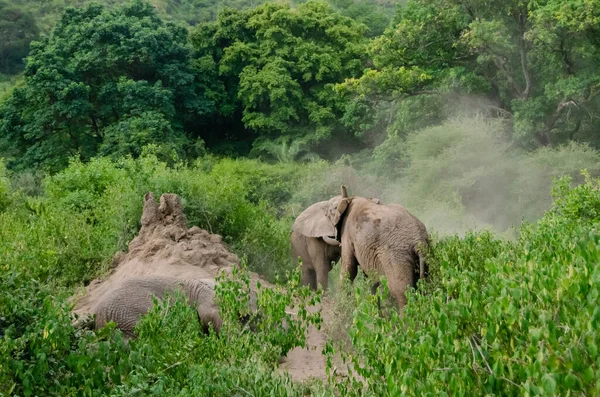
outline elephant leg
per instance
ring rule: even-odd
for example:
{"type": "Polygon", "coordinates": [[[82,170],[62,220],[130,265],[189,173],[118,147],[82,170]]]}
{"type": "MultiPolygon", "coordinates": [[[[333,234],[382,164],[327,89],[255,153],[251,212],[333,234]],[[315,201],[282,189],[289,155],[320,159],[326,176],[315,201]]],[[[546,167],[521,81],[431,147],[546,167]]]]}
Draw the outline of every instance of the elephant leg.
{"type": "Polygon", "coordinates": [[[377,290],[381,284],[381,282],[379,281],[377,281],[371,285],[371,292],[374,296],[377,292],[377,290]]]}
{"type": "Polygon", "coordinates": [[[352,283],[357,276],[358,268],[358,262],[354,254],[354,249],[347,243],[342,251],[341,259],[340,280],[342,283],[347,277],[352,283]]]}
{"type": "Polygon", "coordinates": [[[316,274],[314,269],[311,269],[307,267],[303,266],[303,268],[301,280],[301,284],[304,285],[309,285],[313,291],[317,289],[316,281],[317,282],[316,274]]]}
{"type": "Polygon", "coordinates": [[[388,286],[391,294],[396,301],[401,315],[402,315],[404,306],[406,305],[407,301],[406,293],[407,289],[413,285],[415,276],[413,268],[410,264],[406,264],[394,265],[392,264],[386,268],[386,276],[388,280],[388,286]]]}
{"type": "Polygon", "coordinates": [[[313,261],[315,265],[316,279],[316,283],[321,285],[323,290],[326,291],[328,288],[328,277],[330,266],[326,258],[319,258],[313,261]]]}
{"type": "Polygon", "coordinates": [[[208,334],[209,332],[210,325],[211,323],[216,334],[219,334],[222,326],[223,321],[220,316],[218,310],[206,310],[206,308],[200,307],[197,310],[198,317],[203,333],[208,334]]]}

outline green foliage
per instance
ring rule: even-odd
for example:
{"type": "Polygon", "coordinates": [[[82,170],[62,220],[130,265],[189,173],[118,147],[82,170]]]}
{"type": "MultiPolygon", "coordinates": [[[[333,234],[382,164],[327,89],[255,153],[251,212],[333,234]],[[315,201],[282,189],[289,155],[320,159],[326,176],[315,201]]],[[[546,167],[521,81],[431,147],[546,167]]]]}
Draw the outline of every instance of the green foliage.
{"type": "MultiPolygon", "coordinates": [[[[76,329],[71,323],[72,317],[65,302],[66,296],[63,292],[57,293],[47,286],[28,279],[26,275],[17,273],[16,267],[2,273],[1,280],[4,287],[0,293],[0,393],[24,395],[75,395],[82,392],[88,395],[100,395],[110,389],[127,367],[127,357],[126,348],[120,335],[107,329],[96,334],[86,331],[76,329]]],[[[7,266],[15,265],[9,261],[7,266]]]]}
{"type": "Polygon", "coordinates": [[[151,6],[140,2],[134,2],[129,5],[110,10],[98,5],[92,5],[84,9],[68,9],[50,36],[32,44],[32,49],[25,73],[25,86],[16,89],[0,111],[0,137],[2,148],[15,157],[14,161],[17,166],[44,166],[53,170],[62,169],[70,155],[76,155],[87,160],[99,152],[139,155],[142,146],[150,142],[185,153],[187,140],[198,136],[184,133],[185,128],[211,114],[214,104],[210,96],[210,87],[205,86],[195,77],[196,71],[191,63],[191,51],[187,42],[187,32],[184,28],[162,21],[151,6]]]}
{"type": "Polygon", "coordinates": [[[573,173],[580,165],[597,163],[597,153],[588,147],[574,144],[555,149],[545,148],[524,157],[503,144],[500,125],[477,119],[428,128],[406,138],[406,173],[391,185],[353,168],[353,158],[345,157],[332,166],[323,161],[301,165],[293,163],[270,165],[256,160],[203,157],[188,167],[176,161],[171,168],[157,157],[160,148],[148,147],[136,158],[96,158],[86,163],[74,158],[65,170],[43,179],[43,190],[15,188],[26,182],[9,181],[2,169],[0,187],[7,197],[0,218],[0,393],[24,395],[130,395],[134,393],[176,395],[344,395],[517,395],[598,394],[598,312],[600,243],[597,234],[600,218],[600,181],[586,174],[557,179],[552,190],[553,203],[540,221],[522,226],[515,241],[505,241],[487,230],[442,238],[435,232],[449,225],[450,208],[462,222],[465,208],[474,213],[477,194],[490,208],[529,207],[547,193],[546,181],[552,176],[573,173]],[[341,182],[354,194],[381,197],[387,202],[403,202],[415,213],[437,207],[437,218],[428,218],[433,237],[428,259],[430,278],[410,293],[403,319],[391,310],[382,318],[377,301],[390,301],[385,283],[373,297],[368,280],[359,275],[352,289],[333,281],[330,296],[336,300],[336,312],[325,325],[333,341],[326,348],[330,376],[334,374],[338,346],[351,369],[348,379],[332,378],[329,384],[300,385],[275,371],[279,357],[304,344],[308,325],[323,326],[321,316],[308,308],[320,301],[320,295],[299,287],[300,277],[289,253],[289,233],[292,217],[311,203],[337,194],[341,182]],[[73,326],[67,299],[75,287],[105,273],[114,252],[124,248],[137,230],[144,192],[179,194],[189,223],[222,234],[238,255],[247,257],[248,268],[284,283],[272,289],[259,286],[257,314],[247,313],[249,277],[243,268],[220,280],[217,293],[225,322],[220,336],[200,334],[196,313],[177,297],[159,302],[137,327],[139,338],[126,344],[111,326],[96,333],[73,326]],[[502,175],[508,172],[514,190],[490,189],[507,182],[502,175]],[[420,194],[431,200],[423,205],[415,198],[420,194]]]}
{"type": "Polygon", "coordinates": [[[575,224],[579,224],[582,222],[595,224],[600,221],[600,195],[598,194],[599,186],[599,181],[591,178],[587,170],[581,172],[585,179],[584,183],[571,191],[572,178],[564,176],[557,180],[552,188],[552,194],[554,201],[550,213],[554,214],[563,220],[575,224]]]}
{"type": "Polygon", "coordinates": [[[399,7],[391,27],[370,43],[369,50],[373,65],[344,93],[363,105],[347,107],[345,118],[356,124],[360,122],[368,134],[391,125],[390,135],[406,133],[412,115],[402,113],[414,96],[438,96],[439,100],[430,100],[426,108],[416,111],[443,119],[448,111],[461,112],[460,98],[468,99],[472,94],[488,99],[470,105],[491,116],[509,119],[515,141],[527,148],[561,145],[572,140],[597,145],[597,120],[589,116],[598,110],[596,88],[599,76],[597,71],[598,55],[597,30],[598,6],[592,2],[560,1],[535,2],[531,1],[493,1],[411,0],[399,7]],[[403,77],[411,74],[420,75],[421,79],[403,77]],[[443,106],[438,105],[440,100],[449,103],[443,106]]]}
{"type": "Polygon", "coordinates": [[[370,37],[380,36],[389,25],[395,8],[395,2],[391,2],[387,3],[378,1],[368,0],[332,0],[331,3],[342,15],[352,18],[361,23],[365,24],[368,28],[366,35],[370,37]]]}
{"type": "Polygon", "coordinates": [[[285,162],[339,159],[341,155],[376,147],[376,157],[394,160],[393,178],[408,164],[402,143],[413,131],[440,124],[457,115],[480,113],[503,122],[511,143],[524,149],[559,148],[573,141],[597,147],[598,74],[597,7],[593,2],[562,1],[522,2],[435,0],[382,1],[368,0],[293,1],[289,4],[240,0],[156,0],[151,5],[137,1],[123,5],[121,0],[106,1],[103,6],[89,5],[87,0],[52,0],[41,2],[4,0],[0,8],[4,17],[0,54],[0,70],[17,70],[20,56],[40,29],[50,35],[33,42],[23,86],[12,89],[13,82],[0,84],[10,88],[0,95],[0,154],[7,158],[8,169],[42,167],[53,172],[64,168],[73,154],[86,161],[98,154],[117,158],[126,154],[139,157],[145,145],[156,144],[158,157],[172,165],[181,160],[192,160],[210,151],[231,156],[248,155],[285,162]],[[196,26],[188,39],[188,30],[165,20],[184,20],[196,26]],[[64,13],[52,31],[49,27],[64,13]]]}
{"type": "Polygon", "coordinates": [[[24,9],[16,2],[3,0],[0,4],[0,73],[9,74],[13,74],[23,68],[23,60],[28,54],[30,42],[38,36],[38,28],[33,15],[28,10],[24,9]]]}
{"type": "Polygon", "coordinates": [[[250,154],[255,155],[259,158],[275,161],[279,163],[306,162],[317,161],[320,157],[315,153],[310,151],[309,146],[301,140],[291,140],[284,137],[276,140],[264,140],[255,144],[250,154]]]}
{"type": "MultiPolygon", "coordinates": [[[[166,192],[178,194],[182,199],[188,223],[222,235],[238,255],[248,257],[250,267],[272,280],[278,275],[283,277],[286,270],[291,270],[294,265],[289,250],[289,230],[292,220],[287,217],[278,218],[288,214],[288,204],[298,189],[299,184],[309,173],[324,169],[324,163],[317,164],[305,170],[296,165],[273,166],[254,160],[217,159],[208,156],[198,160],[194,166],[187,167],[177,164],[175,168],[169,168],[149,150],[136,160],[130,158],[116,162],[106,158],[93,159],[86,164],[74,159],[67,169],[44,180],[46,194],[39,205],[59,217],[72,218],[73,222],[81,220],[89,232],[94,234],[95,251],[103,260],[94,259],[94,264],[77,267],[92,277],[105,268],[110,255],[116,251],[124,248],[137,229],[140,216],[142,196],[152,190],[157,196],[166,192]]],[[[78,233],[84,239],[85,233],[78,233]]]]}
{"type": "Polygon", "coordinates": [[[295,139],[303,139],[309,145],[325,140],[340,126],[337,120],[340,108],[332,86],[346,78],[358,76],[364,64],[364,26],[338,14],[324,2],[309,1],[293,9],[286,5],[271,3],[246,11],[227,10],[222,12],[215,23],[202,26],[194,32],[192,39],[200,55],[210,55],[218,66],[219,74],[227,88],[229,97],[223,107],[235,114],[240,114],[244,126],[258,134],[258,142],[283,136],[295,139]]]}
{"type": "MultiPolygon", "coordinates": [[[[598,260],[600,245],[597,235],[599,199],[598,180],[589,179],[582,185],[571,189],[568,177],[555,184],[555,203],[538,224],[524,226],[516,243],[498,241],[489,233],[470,233],[463,240],[456,237],[435,241],[429,258],[433,277],[422,293],[411,293],[402,319],[393,312],[388,319],[379,316],[375,299],[366,297],[358,291],[353,327],[350,332],[356,354],[349,358],[355,375],[339,386],[343,395],[450,395],[539,395],[596,394],[600,391],[598,381],[598,347],[600,335],[597,331],[600,314],[597,303],[600,292],[598,260]]],[[[385,297],[385,289],[378,294],[385,297]]]]}
{"type": "Polygon", "coordinates": [[[10,183],[6,175],[6,169],[3,161],[0,157],[0,212],[4,211],[9,205],[11,201],[10,183]]]}

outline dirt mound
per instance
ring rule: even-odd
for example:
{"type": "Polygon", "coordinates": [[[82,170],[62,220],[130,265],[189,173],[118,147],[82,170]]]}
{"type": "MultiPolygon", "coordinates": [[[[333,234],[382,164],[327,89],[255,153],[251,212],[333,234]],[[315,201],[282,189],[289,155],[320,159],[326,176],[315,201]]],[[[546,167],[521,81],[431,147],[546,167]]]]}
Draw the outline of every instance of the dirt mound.
{"type": "MultiPolygon", "coordinates": [[[[156,202],[153,193],[149,192],[144,197],[144,201],[140,232],[129,244],[127,253],[118,252],[113,259],[113,271],[105,278],[92,281],[87,287],[83,296],[77,297],[74,312],[82,316],[89,314],[97,301],[108,291],[114,288],[124,280],[133,277],[156,275],[163,275],[185,279],[214,279],[222,271],[229,272],[240,263],[240,259],[223,245],[221,236],[210,233],[195,226],[188,229],[187,222],[180,199],[177,195],[165,193],[160,198],[160,204],[156,202]]],[[[267,284],[257,273],[250,273],[253,286],[259,278],[262,284],[267,284]]]]}

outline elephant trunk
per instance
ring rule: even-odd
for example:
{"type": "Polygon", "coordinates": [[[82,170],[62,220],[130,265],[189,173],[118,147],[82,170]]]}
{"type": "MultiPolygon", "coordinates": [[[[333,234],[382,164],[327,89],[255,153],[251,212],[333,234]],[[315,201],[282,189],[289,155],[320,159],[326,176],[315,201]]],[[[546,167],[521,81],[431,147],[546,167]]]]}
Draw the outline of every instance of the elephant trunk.
{"type": "Polygon", "coordinates": [[[345,185],[341,185],[341,197],[344,198],[348,198],[348,196],[347,189],[345,185]]]}
{"type": "Polygon", "coordinates": [[[190,304],[191,304],[196,308],[200,322],[205,330],[208,330],[208,325],[212,324],[215,331],[218,334],[222,325],[222,319],[221,319],[218,306],[215,301],[214,281],[210,280],[187,280],[183,282],[183,288],[188,298],[190,304]]]}

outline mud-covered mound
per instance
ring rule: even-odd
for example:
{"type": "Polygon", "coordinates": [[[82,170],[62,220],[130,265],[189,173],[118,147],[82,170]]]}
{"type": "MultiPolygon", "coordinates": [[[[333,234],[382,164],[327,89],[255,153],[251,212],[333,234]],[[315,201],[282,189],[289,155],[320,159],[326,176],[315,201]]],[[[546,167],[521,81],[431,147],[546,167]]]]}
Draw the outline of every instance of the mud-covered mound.
{"type": "MultiPolygon", "coordinates": [[[[123,280],[133,277],[161,275],[183,279],[214,279],[222,271],[228,272],[240,263],[240,259],[223,245],[221,236],[210,233],[195,226],[188,229],[187,221],[180,199],[177,195],[165,193],[160,198],[160,204],[156,202],[152,192],[144,196],[143,214],[141,218],[141,228],[139,234],[130,242],[127,253],[118,252],[113,261],[113,270],[106,278],[92,281],[86,289],[85,294],[77,299],[74,312],[83,315],[90,314],[95,303],[107,292],[117,287],[123,280]]],[[[251,273],[252,284],[261,277],[255,273],[251,273]]]]}

